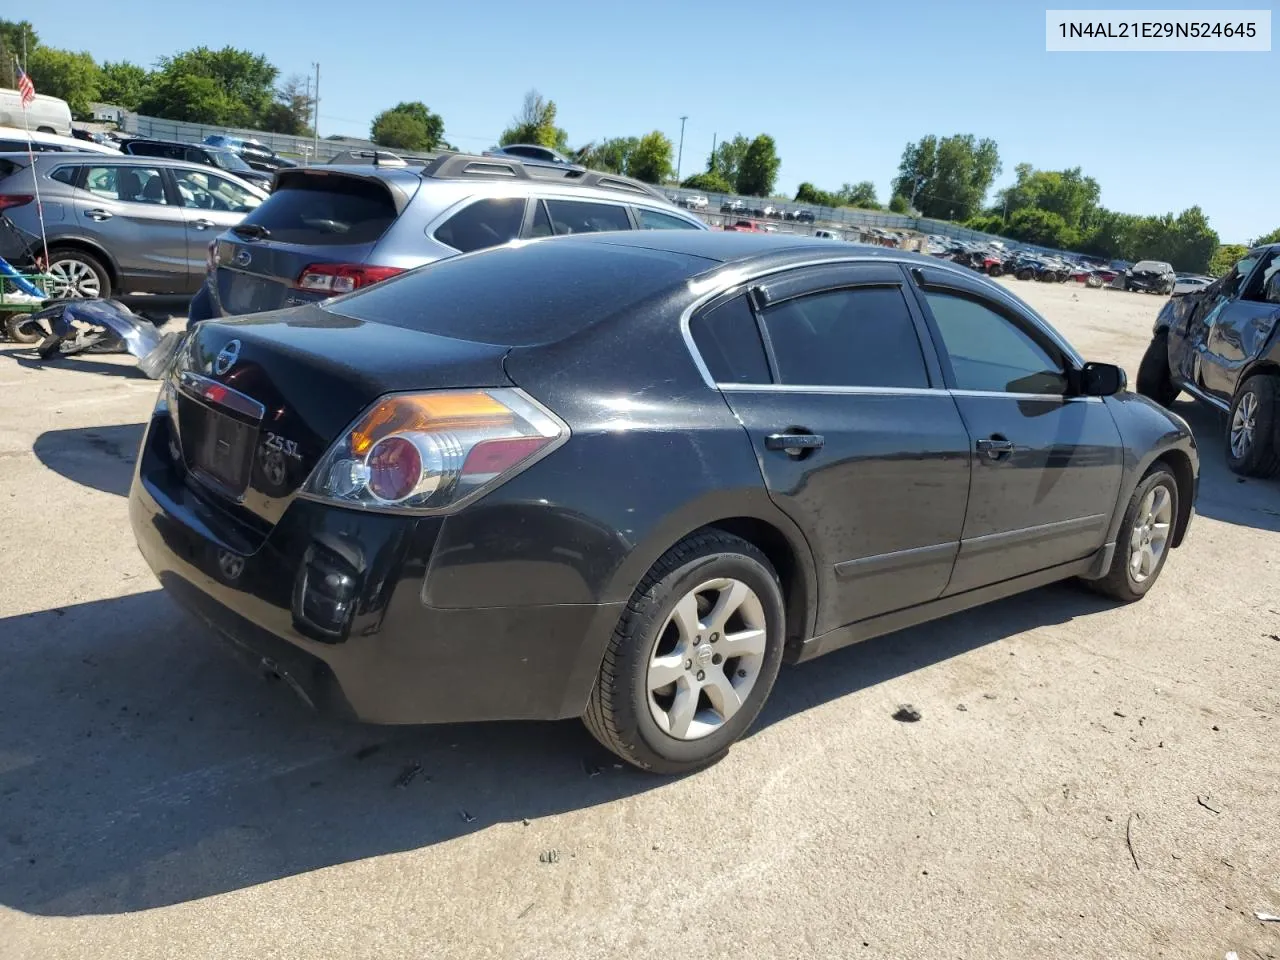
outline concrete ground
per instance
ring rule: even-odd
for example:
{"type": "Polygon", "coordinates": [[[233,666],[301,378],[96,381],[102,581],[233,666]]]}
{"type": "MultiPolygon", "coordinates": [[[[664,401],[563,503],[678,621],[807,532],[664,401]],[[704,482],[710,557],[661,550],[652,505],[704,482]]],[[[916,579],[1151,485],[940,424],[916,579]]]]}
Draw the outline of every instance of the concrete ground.
{"type": "MultiPolygon", "coordinates": [[[[1280,484],[1239,480],[1224,469],[1219,417],[1182,402],[1204,457],[1198,519],[1151,596],[1121,608],[1069,585],[1055,586],[785,669],[762,719],[721,765],[693,777],[668,781],[616,766],[576,722],[385,730],[340,725],[313,717],[282,688],[248,674],[167,600],[132,545],[124,501],[135,449],[157,389],[120,356],[92,356],[43,367],[23,347],[0,345],[0,759],[0,958],[620,957],[1143,958],[1280,956],[1280,924],[1259,922],[1254,911],[1280,915],[1280,691],[1280,484]],[[890,719],[904,701],[924,713],[914,725],[890,719]]],[[[1122,362],[1133,377],[1160,300],[1143,294],[1010,282],[1092,358],[1122,362]]]]}

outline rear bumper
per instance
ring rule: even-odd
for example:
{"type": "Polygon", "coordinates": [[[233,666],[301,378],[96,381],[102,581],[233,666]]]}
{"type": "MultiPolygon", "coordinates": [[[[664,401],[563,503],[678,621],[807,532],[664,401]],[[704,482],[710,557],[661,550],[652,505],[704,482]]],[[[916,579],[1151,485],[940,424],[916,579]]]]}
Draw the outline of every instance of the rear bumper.
{"type": "Polygon", "coordinates": [[[128,502],[137,546],[167,592],[258,665],[279,674],[319,710],[375,723],[399,724],[505,719],[556,719],[579,716],[584,709],[607,642],[622,610],[623,603],[541,604],[443,609],[425,604],[425,578],[443,521],[362,514],[296,499],[265,538],[237,537],[233,521],[171,471],[155,435],[163,430],[147,430],[128,502]],[[337,596],[327,585],[331,579],[348,583],[337,596]]]}

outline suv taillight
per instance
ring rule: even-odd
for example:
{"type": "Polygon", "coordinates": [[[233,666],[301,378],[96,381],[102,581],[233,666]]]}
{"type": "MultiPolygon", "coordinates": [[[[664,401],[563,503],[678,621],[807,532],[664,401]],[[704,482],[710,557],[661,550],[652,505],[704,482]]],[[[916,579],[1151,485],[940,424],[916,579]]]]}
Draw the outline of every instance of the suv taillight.
{"type": "Polygon", "coordinates": [[[0,212],[9,208],[23,206],[33,201],[34,195],[0,195],[0,212]]]}
{"type": "Polygon", "coordinates": [[[403,272],[402,268],[373,266],[354,264],[339,264],[322,263],[308,265],[300,274],[296,283],[297,288],[334,294],[344,294],[389,278],[403,272]]]}

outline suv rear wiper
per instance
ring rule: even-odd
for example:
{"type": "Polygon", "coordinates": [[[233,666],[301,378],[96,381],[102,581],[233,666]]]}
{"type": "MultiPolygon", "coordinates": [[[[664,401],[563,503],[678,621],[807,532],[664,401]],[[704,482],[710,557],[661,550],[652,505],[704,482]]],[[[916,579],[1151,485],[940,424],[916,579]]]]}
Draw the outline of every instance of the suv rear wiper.
{"type": "Polygon", "coordinates": [[[246,239],[267,239],[270,235],[268,229],[258,224],[246,223],[241,223],[231,228],[234,233],[246,239]]]}

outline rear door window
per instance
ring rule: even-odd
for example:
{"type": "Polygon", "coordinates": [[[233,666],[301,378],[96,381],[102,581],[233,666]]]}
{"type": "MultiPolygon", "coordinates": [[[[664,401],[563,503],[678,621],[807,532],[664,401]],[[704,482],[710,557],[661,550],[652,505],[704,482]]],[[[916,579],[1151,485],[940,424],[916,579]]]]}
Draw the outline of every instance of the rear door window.
{"type": "Polygon", "coordinates": [[[320,176],[293,176],[277,187],[271,196],[246,217],[244,223],[257,225],[267,229],[269,239],[285,243],[318,246],[339,246],[375,243],[396,219],[397,213],[390,192],[378,182],[345,176],[320,176]]]}
{"type": "Polygon", "coordinates": [[[50,178],[54,180],[74,187],[80,168],[75,166],[61,166],[50,174],[50,178]]]}
{"type": "Polygon", "coordinates": [[[83,188],[97,196],[111,200],[158,205],[164,205],[168,203],[162,174],[159,169],[139,166],[88,166],[83,188]]]}
{"type": "Polygon", "coordinates": [[[453,215],[435,230],[434,236],[437,240],[464,253],[504,244],[518,238],[525,213],[525,198],[519,197],[483,199],[470,204],[453,215]]]}
{"type": "Polygon", "coordinates": [[[631,230],[632,226],[625,207],[621,205],[582,201],[558,200],[548,199],[546,205],[556,235],[625,230],[631,230]]]}
{"type": "Polygon", "coordinates": [[[640,207],[636,207],[635,211],[641,229],[698,229],[696,225],[683,218],[640,207]]]}
{"type": "Polygon", "coordinates": [[[739,296],[694,317],[690,325],[690,332],[714,383],[769,384],[771,380],[767,359],[754,315],[744,296],[739,296]]]}

